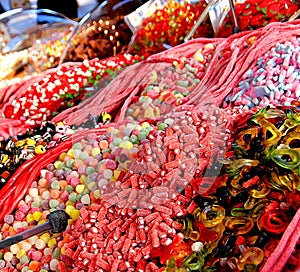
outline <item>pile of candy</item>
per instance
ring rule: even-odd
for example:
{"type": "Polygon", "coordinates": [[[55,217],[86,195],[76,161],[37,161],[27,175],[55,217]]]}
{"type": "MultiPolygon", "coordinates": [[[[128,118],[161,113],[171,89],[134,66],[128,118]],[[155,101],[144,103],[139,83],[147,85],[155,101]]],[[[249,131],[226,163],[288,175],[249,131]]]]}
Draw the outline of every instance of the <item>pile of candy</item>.
{"type": "MultiPolygon", "coordinates": [[[[300,113],[298,109],[275,109],[265,108],[249,118],[247,126],[240,124],[231,149],[227,152],[228,159],[223,161],[225,165],[217,179],[219,187],[214,188],[210,194],[197,194],[198,188],[194,188],[196,193],[193,199],[196,208],[190,213],[176,220],[183,224],[184,240],[180,239],[180,245],[185,250],[185,254],[172,254],[177,241],[169,246],[162,246],[154,250],[156,256],[164,263],[169,257],[174,260],[167,262],[167,267],[171,269],[187,268],[191,270],[195,270],[222,271],[254,271],[269,258],[279,242],[282,234],[293,220],[293,226],[298,224],[299,218],[293,219],[300,206],[300,197],[299,193],[300,183],[298,171],[299,160],[295,157],[299,156],[297,135],[299,128],[299,122],[297,118],[300,113]],[[199,246],[196,252],[191,252],[189,245],[198,240],[199,246]]],[[[281,271],[288,259],[288,269],[293,270],[299,268],[299,262],[292,258],[285,257],[282,261],[277,263],[276,271],[281,271]]],[[[293,253],[294,248],[285,248],[289,253],[293,253]]],[[[268,269],[263,271],[273,271],[273,266],[268,269]]]]}
{"type": "Polygon", "coordinates": [[[64,61],[82,61],[86,59],[93,59],[95,58],[104,59],[122,52],[126,51],[127,45],[129,44],[132,34],[132,33],[124,21],[124,16],[118,16],[111,18],[108,16],[102,16],[94,21],[87,23],[87,25],[78,30],[78,31],[72,39],[66,54],[64,61]]]}
{"type": "MultiPolygon", "coordinates": [[[[194,4],[191,4],[187,2],[179,2],[171,0],[165,4],[163,8],[159,8],[150,16],[145,19],[140,27],[136,30],[134,42],[130,52],[138,53],[141,52],[147,52],[156,53],[165,50],[164,45],[169,46],[175,46],[183,42],[184,38],[194,25],[207,5],[206,1],[200,1],[194,4]]],[[[213,37],[213,30],[210,23],[207,19],[197,30],[194,37],[213,37]]]]}
{"type": "Polygon", "coordinates": [[[6,68],[2,70],[0,72],[0,79],[1,81],[7,79],[9,79],[16,76],[17,71],[21,68],[27,63],[29,55],[28,54],[28,50],[23,50],[23,51],[12,53],[8,53],[4,55],[0,55],[0,61],[1,67],[6,68]]]}
{"type": "Polygon", "coordinates": [[[21,164],[37,155],[45,153],[47,149],[53,148],[58,143],[69,137],[69,135],[73,134],[74,130],[67,126],[62,122],[55,124],[48,122],[39,127],[35,129],[30,129],[24,134],[17,136],[8,138],[0,143],[0,187],[1,189],[14,172],[21,164]]]}
{"type": "Polygon", "coordinates": [[[1,115],[5,117],[22,121],[25,127],[33,127],[37,126],[43,122],[48,121],[59,112],[76,105],[84,100],[86,96],[93,94],[93,90],[88,87],[93,87],[99,79],[111,73],[141,60],[142,57],[123,54],[114,57],[103,60],[95,59],[91,61],[85,61],[81,63],[67,63],[55,69],[49,70],[32,79],[22,83],[21,88],[19,85],[11,86],[1,90],[5,96],[1,101],[1,115]]]}
{"type": "MultiPolygon", "coordinates": [[[[246,0],[241,2],[235,0],[235,11],[237,19],[238,25],[240,31],[244,31],[256,29],[263,27],[270,23],[275,22],[281,22],[285,21],[289,18],[299,9],[300,5],[296,1],[288,0],[279,0],[267,1],[263,0],[257,1],[246,0]]],[[[216,32],[214,36],[221,37],[227,37],[233,34],[234,25],[234,21],[230,10],[223,23],[216,32]]]]}
{"type": "Polygon", "coordinates": [[[298,36],[288,40],[287,42],[279,43],[258,60],[255,66],[251,68],[242,76],[242,80],[237,88],[233,89],[233,94],[227,97],[225,101],[227,103],[232,103],[236,106],[246,107],[250,108],[256,106],[263,107],[271,104],[275,106],[280,105],[290,106],[293,100],[298,100],[300,95],[300,86],[298,81],[300,77],[299,73],[300,49],[298,36]]]}
{"type": "MultiPolygon", "coordinates": [[[[37,235],[0,251],[0,271],[129,271],[297,271],[299,267],[299,199],[299,150],[298,136],[300,111],[296,108],[262,108],[265,104],[241,105],[233,98],[237,91],[263,102],[263,94],[259,91],[249,94],[246,87],[253,91],[259,81],[256,72],[268,63],[271,77],[282,77],[284,89],[297,67],[286,78],[280,73],[296,63],[298,53],[291,50],[297,46],[299,27],[296,23],[276,23],[253,32],[239,33],[227,39],[199,39],[150,57],[142,63],[129,66],[107,85],[105,80],[100,91],[80,104],[56,115],[52,122],[64,121],[67,126],[77,125],[78,131],[42,155],[38,155],[19,167],[1,190],[0,206],[1,234],[3,239],[44,222],[51,211],[64,210],[70,217],[67,229],[61,234],[52,235],[48,233],[37,235]],[[96,116],[105,112],[111,114],[113,123],[99,126],[96,116]],[[272,75],[273,61],[278,66],[272,75]],[[255,76],[251,78],[250,68],[255,76]]],[[[53,81],[66,77],[66,88],[75,84],[70,76],[77,75],[74,66],[66,65],[54,71],[65,74],[47,78],[46,98],[56,85],[53,81]]],[[[22,114],[24,122],[30,125],[35,117],[22,114]]],[[[19,113],[22,107],[10,107],[9,115],[19,113]]],[[[81,82],[88,84],[87,75],[83,73],[81,82]]],[[[294,92],[298,84],[294,83],[289,91],[294,92]]],[[[10,105],[15,106],[17,100],[10,105]]]]}
{"type": "Polygon", "coordinates": [[[17,77],[19,81],[26,76],[31,76],[57,66],[59,63],[61,55],[65,49],[65,47],[70,36],[72,28],[71,26],[59,26],[61,27],[42,29],[26,35],[31,38],[23,41],[22,46],[27,49],[16,50],[9,53],[0,54],[1,69],[0,72],[0,80],[6,80],[5,85],[2,81],[3,87],[10,84],[10,80],[17,77]],[[34,39],[35,43],[31,44],[34,39]]]}

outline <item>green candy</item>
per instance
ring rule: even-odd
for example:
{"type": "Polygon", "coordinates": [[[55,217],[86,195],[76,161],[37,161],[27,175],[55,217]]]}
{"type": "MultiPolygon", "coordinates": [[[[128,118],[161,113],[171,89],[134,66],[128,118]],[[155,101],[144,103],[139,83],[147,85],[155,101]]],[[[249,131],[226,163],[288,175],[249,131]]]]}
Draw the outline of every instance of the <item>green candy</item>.
{"type": "Polygon", "coordinates": [[[65,189],[69,194],[73,192],[74,190],[74,189],[71,185],[67,185],[65,188],[65,189]]]}
{"type": "Polygon", "coordinates": [[[29,263],[30,260],[28,256],[24,255],[23,254],[20,258],[20,263],[23,264],[29,263]]]}
{"type": "Polygon", "coordinates": [[[58,181],[53,181],[51,185],[51,188],[55,190],[60,190],[60,182],[58,181]]]}
{"type": "Polygon", "coordinates": [[[73,193],[70,193],[69,197],[69,201],[73,202],[74,204],[77,200],[77,193],[75,192],[71,192],[73,193]]]}
{"type": "Polygon", "coordinates": [[[66,161],[65,164],[67,168],[72,169],[74,165],[74,161],[75,163],[74,159],[70,159],[66,161]]]}
{"type": "Polygon", "coordinates": [[[146,132],[141,131],[140,133],[139,131],[138,138],[140,141],[146,139],[148,135],[148,133],[146,132]]]}
{"type": "Polygon", "coordinates": [[[129,141],[133,143],[134,144],[138,144],[139,142],[138,137],[135,135],[131,135],[129,139],[129,141]]]}
{"type": "Polygon", "coordinates": [[[41,205],[41,203],[36,201],[35,201],[30,205],[33,207],[38,207],[38,209],[41,205]]]}
{"type": "Polygon", "coordinates": [[[57,247],[56,247],[53,252],[52,256],[54,257],[52,258],[59,259],[60,257],[60,249],[57,247]]]}
{"type": "Polygon", "coordinates": [[[158,129],[162,131],[166,129],[168,126],[166,123],[161,123],[158,125],[158,129]]]}
{"type": "Polygon", "coordinates": [[[81,152],[81,154],[79,156],[80,159],[82,160],[86,160],[89,156],[89,154],[85,151],[81,152]]]}
{"type": "Polygon", "coordinates": [[[96,171],[94,167],[90,166],[87,166],[86,169],[86,174],[89,175],[95,172],[96,171]]]}
{"type": "Polygon", "coordinates": [[[119,146],[119,145],[122,141],[122,139],[118,137],[117,137],[113,139],[113,145],[115,146],[119,146]]]}
{"type": "Polygon", "coordinates": [[[49,202],[49,205],[51,209],[55,209],[59,204],[59,201],[55,199],[51,199],[49,202]]]}
{"type": "Polygon", "coordinates": [[[96,182],[92,181],[88,183],[87,186],[90,191],[95,187],[97,186],[96,182]]]}
{"type": "Polygon", "coordinates": [[[82,149],[83,147],[81,143],[77,142],[79,143],[75,143],[72,148],[75,149],[83,150],[82,149]]]}

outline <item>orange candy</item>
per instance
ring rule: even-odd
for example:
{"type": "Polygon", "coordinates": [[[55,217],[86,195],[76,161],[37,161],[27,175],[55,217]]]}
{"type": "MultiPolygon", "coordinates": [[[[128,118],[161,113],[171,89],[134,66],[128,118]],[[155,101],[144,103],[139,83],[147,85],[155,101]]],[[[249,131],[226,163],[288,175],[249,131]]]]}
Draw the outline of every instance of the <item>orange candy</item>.
{"type": "Polygon", "coordinates": [[[92,146],[90,145],[86,145],[84,149],[84,151],[85,151],[90,155],[91,154],[92,146]]]}
{"type": "Polygon", "coordinates": [[[99,144],[101,149],[103,150],[108,149],[109,145],[107,141],[106,140],[102,140],[102,142],[101,140],[99,144]]]}
{"type": "Polygon", "coordinates": [[[5,223],[4,223],[1,229],[1,232],[4,232],[9,230],[10,226],[9,224],[5,223]]]}
{"type": "Polygon", "coordinates": [[[65,156],[64,157],[63,162],[67,162],[69,160],[74,158],[68,155],[67,155],[65,156]]]}
{"type": "Polygon", "coordinates": [[[41,178],[40,180],[39,178],[38,185],[43,188],[47,188],[48,184],[48,180],[44,178],[41,178]]]}
{"type": "Polygon", "coordinates": [[[56,199],[58,199],[60,195],[60,191],[58,190],[50,190],[50,192],[51,198],[56,199]]]}
{"type": "Polygon", "coordinates": [[[65,156],[66,156],[68,155],[64,152],[59,155],[59,159],[60,161],[64,161],[65,156]]]}
{"type": "Polygon", "coordinates": [[[29,269],[35,272],[35,271],[39,271],[41,266],[41,263],[37,261],[31,261],[29,264],[29,269]]]}
{"type": "Polygon", "coordinates": [[[42,217],[41,215],[42,220],[46,220],[47,219],[47,215],[51,212],[48,210],[44,210],[42,213],[42,217]]]}
{"type": "Polygon", "coordinates": [[[61,189],[65,189],[65,188],[68,184],[69,183],[65,180],[60,180],[60,185],[61,189]]]}

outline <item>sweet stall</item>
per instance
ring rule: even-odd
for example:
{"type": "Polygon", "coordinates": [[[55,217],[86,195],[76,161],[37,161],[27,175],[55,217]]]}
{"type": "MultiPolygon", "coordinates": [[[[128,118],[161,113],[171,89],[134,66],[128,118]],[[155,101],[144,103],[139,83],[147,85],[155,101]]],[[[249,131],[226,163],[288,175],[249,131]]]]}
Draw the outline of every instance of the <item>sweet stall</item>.
{"type": "Polygon", "coordinates": [[[40,15],[54,16],[53,11],[21,10],[17,13],[0,15],[3,26],[18,21],[16,16],[34,14],[41,22],[15,36],[23,41],[17,43],[12,39],[2,43],[1,66],[2,73],[0,94],[0,272],[69,272],[117,271],[156,272],[270,272],[296,272],[300,270],[300,69],[300,22],[297,18],[300,4],[291,0],[257,1],[162,1],[152,0],[148,2],[132,1],[104,1],[77,21],[59,15],[59,26],[47,27],[50,23],[42,21],[40,15]],[[34,42],[24,34],[32,33],[37,28],[34,42]],[[23,66],[11,64],[16,57],[23,66]],[[47,50],[45,44],[52,45],[52,50],[47,50]]]}

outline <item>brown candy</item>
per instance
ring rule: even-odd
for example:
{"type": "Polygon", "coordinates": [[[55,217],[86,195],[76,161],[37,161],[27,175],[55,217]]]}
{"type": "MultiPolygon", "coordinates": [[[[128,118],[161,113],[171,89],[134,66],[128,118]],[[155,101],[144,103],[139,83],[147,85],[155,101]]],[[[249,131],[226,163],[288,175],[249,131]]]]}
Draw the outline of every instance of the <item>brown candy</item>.
{"type": "Polygon", "coordinates": [[[130,30],[124,21],[124,16],[117,16],[112,19],[108,16],[104,16],[96,20],[89,23],[78,33],[74,37],[72,41],[66,56],[66,61],[82,61],[85,59],[91,59],[96,58],[103,59],[117,54],[126,49],[130,41],[132,34],[130,30]]]}

